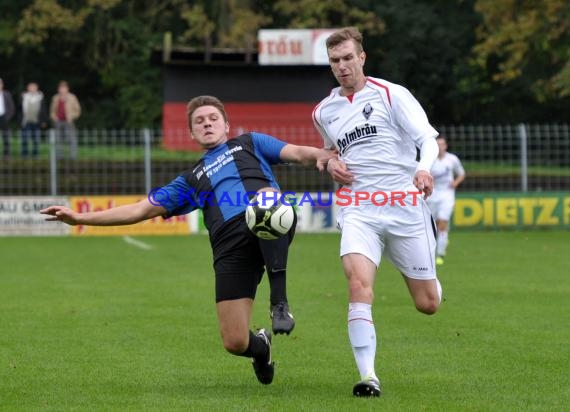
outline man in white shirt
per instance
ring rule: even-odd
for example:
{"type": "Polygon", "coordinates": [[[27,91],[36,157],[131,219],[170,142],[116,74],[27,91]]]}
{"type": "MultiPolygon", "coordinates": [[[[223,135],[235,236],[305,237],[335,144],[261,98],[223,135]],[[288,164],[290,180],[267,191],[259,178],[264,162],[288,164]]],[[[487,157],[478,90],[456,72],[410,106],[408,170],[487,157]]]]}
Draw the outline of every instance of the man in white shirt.
{"type": "Polygon", "coordinates": [[[454,154],[447,152],[447,145],[446,138],[441,135],[436,139],[440,150],[438,156],[431,169],[431,173],[434,178],[434,190],[432,195],[427,201],[433,216],[435,218],[438,231],[437,244],[437,255],[436,262],[439,266],[444,263],[444,259],[448,242],[449,223],[455,204],[455,189],[462,183],[465,178],[465,171],[458,157],[454,154]]]}
{"type": "Polygon", "coordinates": [[[40,90],[38,84],[34,82],[30,82],[27,86],[26,92],[22,93],[22,157],[27,157],[29,154],[28,145],[30,140],[32,143],[32,149],[31,154],[34,158],[38,156],[39,150],[39,145],[41,130],[41,125],[45,122],[46,112],[45,114],[44,95],[40,90]]]}
{"type": "Polygon", "coordinates": [[[362,47],[362,36],[356,28],[346,28],[337,31],[328,37],[326,44],[331,69],[339,84],[314,110],[313,115],[315,126],[324,139],[325,147],[338,152],[338,158],[330,159],[327,169],[336,181],[344,185],[343,196],[350,196],[350,202],[344,200],[337,219],[342,232],[340,253],[349,288],[348,332],[361,380],[352,388],[355,396],[379,396],[381,392],[380,382],[375,372],[376,333],[372,318],[373,289],[376,271],[383,256],[392,262],[402,274],[417,309],[422,313],[435,314],[441,300],[441,288],[435,271],[435,226],[423,197],[432,194],[433,182],[430,170],[438,152],[435,139],[438,133],[429,123],[425,111],[406,88],[381,79],[364,76],[363,69],[366,55],[362,47]],[[420,162],[416,161],[417,149],[420,149],[420,162]]]}

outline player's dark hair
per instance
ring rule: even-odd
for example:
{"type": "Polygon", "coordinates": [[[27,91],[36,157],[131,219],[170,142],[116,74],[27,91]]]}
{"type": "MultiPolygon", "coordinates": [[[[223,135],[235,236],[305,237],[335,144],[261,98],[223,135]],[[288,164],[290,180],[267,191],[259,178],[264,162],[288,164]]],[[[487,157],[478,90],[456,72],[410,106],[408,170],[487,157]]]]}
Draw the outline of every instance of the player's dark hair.
{"type": "Polygon", "coordinates": [[[347,40],[352,40],[355,44],[359,53],[363,51],[362,43],[363,39],[362,35],[359,30],[355,27],[345,27],[334,32],[328,37],[326,41],[326,45],[327,49],[334,47],[347,40]]]}
{"type": "Polygon", "coordinates": [[[187,108],[187,113],[189,126],[191,129],[192,121],[192,116],[195,110],[203,106],[212,106],[219,110],[223,117],[226,122],[228,121],[227,114],[224,107],[223,103],[217,98],[213,96],[204,95],[202,96],[198,96],[194,98],[188,103],[187,108]]]}

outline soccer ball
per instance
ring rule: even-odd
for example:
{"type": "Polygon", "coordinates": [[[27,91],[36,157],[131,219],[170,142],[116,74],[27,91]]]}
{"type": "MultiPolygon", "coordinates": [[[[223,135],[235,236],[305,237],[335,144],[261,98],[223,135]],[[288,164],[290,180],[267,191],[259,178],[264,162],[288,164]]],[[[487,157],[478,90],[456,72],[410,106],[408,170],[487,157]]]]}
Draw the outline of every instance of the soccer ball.
{"type": "Polygon", "coordinates": [[[292,227],[295,219],[295,212],[292,206],[283,202],[281,193],[277,192],[265,191],[263,192],[258,192],[255,197],[250,200],[245,212],[245,217],[248,228],[258,237],[262,239],[271,240],[276,239],[288,233],[292,227]]]}

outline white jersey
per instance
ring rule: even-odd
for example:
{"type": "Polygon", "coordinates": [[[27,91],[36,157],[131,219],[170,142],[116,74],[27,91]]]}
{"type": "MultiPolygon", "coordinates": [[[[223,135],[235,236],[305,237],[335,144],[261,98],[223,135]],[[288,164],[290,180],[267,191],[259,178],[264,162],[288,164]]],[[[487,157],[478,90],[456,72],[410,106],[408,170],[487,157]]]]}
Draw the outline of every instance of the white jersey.
{"type": "Polygon", "coordinates": [[[437,158],[432,167],[431,172],[434,179],[434,191],[432,196],[436,197],[454,194],[455,190],[451,185],[457,176],[461,176],[465,174],[465,171],[458,157],[454,154],[448,152],[441,158],[437,158]]]}
{"type": "MultiPolygon", "coordinates": [[[[332,90],[331,94],[320,102],[313,111],[313,120],[324,140],[326,148],[335,148],[355,178],[354,182],[348,188],[353,191],[382,192],[417,190],[413,185],[413,177],[418,166],[416,148],[420,148],[427,139],[434,139],[439,134],[429,123],[426,115],[419,103],[405,87],[376,78],[367,77],[365,87],[351,96],[341,96],[339,87],[332,90]]],[[[431,162],[426,169],[431,168],[431,162]]]]}

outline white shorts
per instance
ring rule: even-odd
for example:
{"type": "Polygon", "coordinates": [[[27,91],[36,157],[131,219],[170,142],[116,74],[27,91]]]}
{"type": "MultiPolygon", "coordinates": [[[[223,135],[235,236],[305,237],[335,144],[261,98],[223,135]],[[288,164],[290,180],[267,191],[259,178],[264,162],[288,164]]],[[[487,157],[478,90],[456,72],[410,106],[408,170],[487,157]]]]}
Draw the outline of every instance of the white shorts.
{"type": "Polygon", "coordinates": [[[435,259],[436,235],[435,224],[424,200],[420,199],[415,206],[407,204],[406,206],[377,206],[372,204],[341,207],[338,212],[337,223],[342,232],[340,250],[340,257],[352,253],[356,253],[364,255],[378,267],[383,256],[389,259],[401,273],[410,278],[424,280],[436,279],[435,259]]]}
{"type": "Polygon", "coordinates": [[[427,199],[427,203],[435,220],[439,220],[450,221],[454,209],[455,201],[455,195],[452,193],[447,193],[430,197],[427,199]]]}

